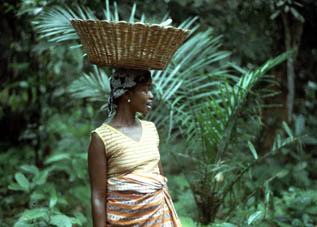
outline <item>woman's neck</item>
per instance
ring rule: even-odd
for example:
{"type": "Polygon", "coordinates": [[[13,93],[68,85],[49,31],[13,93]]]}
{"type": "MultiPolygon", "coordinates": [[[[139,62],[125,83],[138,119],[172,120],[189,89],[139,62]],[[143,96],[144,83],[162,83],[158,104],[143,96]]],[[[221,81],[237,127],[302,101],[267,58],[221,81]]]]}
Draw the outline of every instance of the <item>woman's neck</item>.
{"type": "Polygon", "coordinates": [[[111,121],[110,124],[118,127],[126,127],[135,126],[139,124],[136,117],[136,112],[131,110],[128,105],[119,105],[118,107],[115,115],[111,121]]]}

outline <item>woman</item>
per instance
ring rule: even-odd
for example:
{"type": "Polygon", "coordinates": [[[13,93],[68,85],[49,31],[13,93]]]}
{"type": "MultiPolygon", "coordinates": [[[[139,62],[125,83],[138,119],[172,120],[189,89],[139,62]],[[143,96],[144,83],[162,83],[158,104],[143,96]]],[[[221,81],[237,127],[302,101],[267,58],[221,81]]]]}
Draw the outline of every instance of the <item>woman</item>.
{"type": "Polygon", "coordinates": [[[153,95],[151,91],[152,85],[152,79],[149,71],[138,70],[118,69],[112,77],[110,82],[111,86],[111,92],[108,107],[110,115],[114,108],[116,108],[116,113],[112,120],[108,124],[103,124],[92,133],[88,154],[88,162],[91,190],[91,197],[92,211],[94,227],[117,226],[181,226],[166,187],[166,178],[162,176],[162,168],[160,162],[160,157],[158,148],[159,144],[159,138],[155,126],[152,122],[139,120],[136,116],[137,112],[146,114],[150,111],[153,95]]]}

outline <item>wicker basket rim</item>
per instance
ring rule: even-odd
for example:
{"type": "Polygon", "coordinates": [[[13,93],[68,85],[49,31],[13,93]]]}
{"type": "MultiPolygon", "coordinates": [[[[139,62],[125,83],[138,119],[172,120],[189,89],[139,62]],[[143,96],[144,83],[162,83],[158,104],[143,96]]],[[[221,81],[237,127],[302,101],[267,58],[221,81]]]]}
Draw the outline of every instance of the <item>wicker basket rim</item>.
{"type": "Polygon", "coordinates": [[[77,19],[71,18],[70,21],[74,21],[89,22],[105,23],[114,24],[123,24],[138,25],[142,25],[152,27],[157,27],[166,29],[170,29],[181,30],[185,32],[190,32],[190,30],[188,29],[179,28],[172,26],[168,26],[157,24],[153,24],[141,22],[128,22],[123,20],[117,21],[102,20],[96,19],[77,19]]]}

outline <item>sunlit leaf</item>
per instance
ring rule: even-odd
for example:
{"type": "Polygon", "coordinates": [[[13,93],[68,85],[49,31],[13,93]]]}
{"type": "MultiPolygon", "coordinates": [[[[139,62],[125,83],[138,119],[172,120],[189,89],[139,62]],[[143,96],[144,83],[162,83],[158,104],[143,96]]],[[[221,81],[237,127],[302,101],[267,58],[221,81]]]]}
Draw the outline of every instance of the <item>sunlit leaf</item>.
{"type": "Polygon", "coordinates": [[[254,146],[250,141],[248,141],[248,145],[250,149],[250,151],[251,151],[254,158],[254,159],[258,159],[258,156],[254,146]]]}
{"type": "Polygon", "coordinates": [[[44,170],[40,172],[33,178],[33,183],[37,185],[41,185],[45,184],[49,173],[48,170],[44,170]]]}
{"type": "Polygon", "coordinates": [[[50,190],[50,198],[49,207],[52,208],[54,207],[57,202],[57,196],[56,191],[54,186],[52,186],[50,190]]]}
{"type": "Polygon", "coordinates": [[[63,215],[55,215],[50,218],[50,224],[55,225],[59,227],[72,227],[72,223],[71,218],[67,217],[69,216],[63,215]]]}
{"type": "Polygon", "coordinates": [[[289,137],[293,138],[294,137],[292,131],[288,126],[286,122],[283,121],[282,123],[283,127],[289,136],[289,137]]]}
{"type": "Polygon", "coordinates": [[[262,211],[258,211],[256,212],[251,215],[250,216],[248,219],[247,223],[249,224],[247,225],[250,225],[255,222],[261,219],[263,211],[262,213],[262,211]]]}
{"type": "Polygon", "coordinates": [[[21,220],[26,221],[31,220],[35,220],[39,218],[47,216],[47,209],[45,208],[35,208],[37,209],[25,210],[22,214],[22,216],[18,219],[21,220]]]}
{"type": "Polygon", "coordinates": [[[47,164],[58,161],[68,159],[70,159],[70,154],[66,153],[59,153],[61,154],[56,154],[51,156],[45,160],[45,164],[47,164]]]}
{"type": "Polygon", "coordinates": [[[31,173],[35,175],[38,174],[39,171],[37,167],[33,165],[23,165],[19,167],[23,170],[23,171],[31,173]]]}
{"type": "Polygon", "coordinates": [[[271,20],[273,20],[279,16],[280,14],[280,10],[276,10],[270,17],[271,20]]]}
{"type": "Polygon", "coordinates": [[[25,191],[29,191],[30,189],[30,184],[29,180],[25,177],[23,173],[16,173],[15,176],[15,178],[17,182],[25,191]]]}

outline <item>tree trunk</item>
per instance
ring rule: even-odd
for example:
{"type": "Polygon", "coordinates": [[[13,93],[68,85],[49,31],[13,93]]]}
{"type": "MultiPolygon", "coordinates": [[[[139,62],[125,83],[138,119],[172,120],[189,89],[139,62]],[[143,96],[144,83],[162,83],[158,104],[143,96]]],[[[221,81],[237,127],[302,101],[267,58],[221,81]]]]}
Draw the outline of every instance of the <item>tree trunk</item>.
{"type": "Polygon", "coordinates": [[[284,27],[284,39],[285,47],[286,51],[290,51],[293,50],[295,51],[294,55],[288,58],[287,61],[287,84],[288,88],[287,103],[288,117],[288,121],[291,122],[292,120],[293,109],[294,105],[295,93],[295,64],[300,44],[301,37],[303,32],[303,28],[304,24],[301,22],[295,19],[290,18],[289,14],[282,13],[282,19],[284,27]]]}

